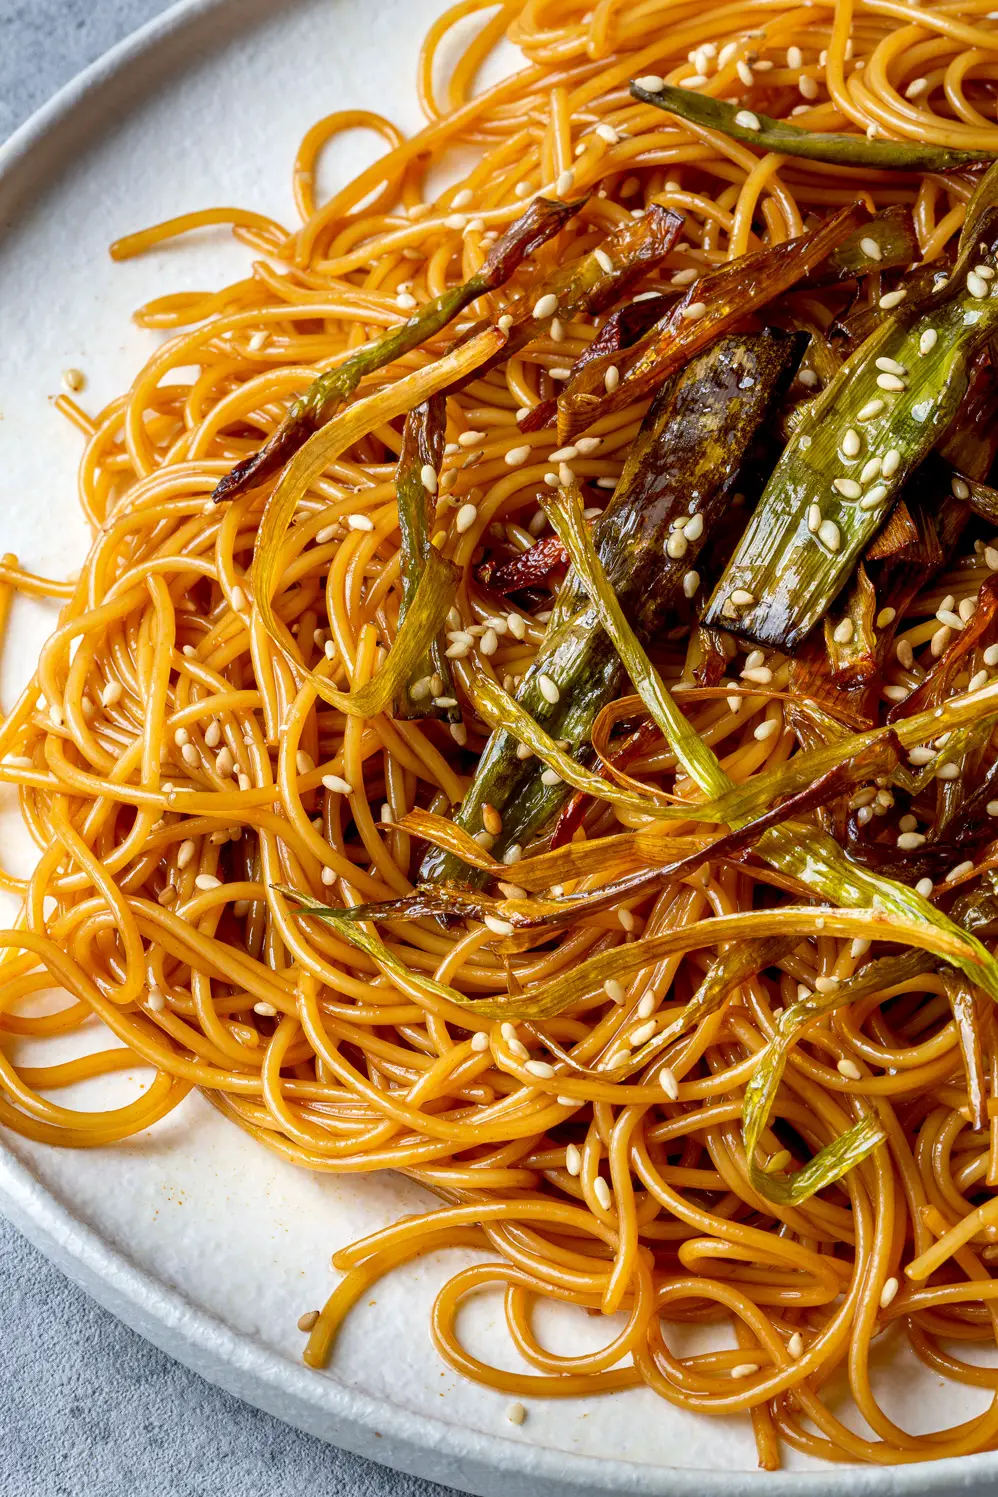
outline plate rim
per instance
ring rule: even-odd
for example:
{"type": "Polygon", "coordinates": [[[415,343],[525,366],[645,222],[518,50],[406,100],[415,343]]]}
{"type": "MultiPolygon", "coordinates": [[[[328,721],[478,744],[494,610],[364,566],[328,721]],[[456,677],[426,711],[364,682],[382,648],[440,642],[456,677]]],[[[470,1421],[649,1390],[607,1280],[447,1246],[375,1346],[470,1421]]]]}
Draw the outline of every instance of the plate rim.
{"type": "MultiPolygon", "coordinates": [[[[607,1497],[613,1494],[668,1494],[672,1497],[758,1497],[778,1486],[780,1497],[943,1497],[961,1490],[970,1497],[995,1479],[998,1456],[992,1452],[915,1465],[868,1467],[851,1465],[822,1471],[768,1473],[657,1466],[561,1451],[470,1429],[361,1392],[331,1378],[322,1378],[254,1342],[136,1265],[60,1201],[8,1147],[0,1131],[0,1210],[39,1251],[94,1299],[149,1342],[218,1387],[299,1430],[388,1467],[489,1497],[607,1497]]],[[[215,49],[237,30],[243,0],[175,0],[174,4],[118,42],[72,78],[0,144],[0,212],[15,225],[19,216],[18,181],[36,166],[45,185],[72,161],[74,150],[52,154],[60,131],[88,108],[93,112],[75,138],[78,151],[100,130],[111,110],[111,86],[124,84],[128,70],[166,42],[181,44],[202,22],[217,18],[221,30],[215,49]]],[[[126,87],[124,129],[134,105],[126,87]]]]}

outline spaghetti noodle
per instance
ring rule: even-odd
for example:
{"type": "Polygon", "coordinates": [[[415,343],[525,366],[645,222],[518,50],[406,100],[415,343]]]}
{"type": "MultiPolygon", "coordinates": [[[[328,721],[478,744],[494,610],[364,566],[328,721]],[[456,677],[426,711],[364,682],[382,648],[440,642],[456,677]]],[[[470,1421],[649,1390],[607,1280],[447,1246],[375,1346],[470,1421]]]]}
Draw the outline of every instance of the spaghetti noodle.
{"type": "MultiPolygon", "coordinates": [[[[611,611],[599,614],[640,695],[614,689],[594,725],[588,762],[526,722],[524,746],[576,789],[567,830],[494,855],[503,817],[488,805],[479,835],[454,825],[490,736],[538,656],[569,555],[597,597],[603,575],[581,518],[598,521],[648,413],[649,395],[622,402],[567,446],[533,414],[553,403],[600,338],[613,350],[615,303],[544,316],[517,347],[503,322],[560,267],[577,267],[648,213],[681,215],[683,235],[638,273],[637,298],[684,296],[717,266],[797,240],[841,208],[911,209],[919,266],[952,268],[974,173],[870,171],[765,152],[632,96],[628,83],[678,85],[811,130],[997,154],[998,28],[985,0],[714,3],[710,0],[461,0],[427,34],[417,73],[426,126],[409,140],[378,114],[343,109],[310,129],[293,164],[297,229],[237,208],[189,214],[117,242],[120,259],[207,225],[226,225],[259,256],[244,279],[220,291],[163,295],[136,314],[140,325],[170,333],[125,393],[92,419],[67,395],[58,404],[87,435],[79,493],[95,539],[75,584],[49,583],[2,559],[0,615],[14,590],[61,599],[62,613],[31,681],[0,727],[0,779],[15,786],[41,858],[29,879],[1,875],[24,912],[0,938],[0,1124],[55,1146],[92,1148],[150,1128],[196,1087],[229,1119],[290,1162],[323,1171],[404,1170],[443,1202],[335,1255],[343,1279],[309,1331],[305,1360],[324,1366],[348,1309],[382,1273],[442,1245],[486,1247],[496,1260],[461,1270],[438,1296],[431,1329],[441,1356],[468,1376],[518,1397],[575,1396],[646,1385],[682,1409],[751,1416],[762,1465],[774,1469],[783,1443],[825,1460],[902,1463],[992,1449],[998,1439],[998,1369],[960,1351],[994,1346],[998,1092],[987,948],[994,855],[984,835],[962,863],[916,881],[951,918],[934,925],[906,908],[816,897],[805,873],[717,839],[773,807],[726,800],[712,822],[692,804],[773,780],[776,796],[808,788],[779,780],[798,756],[832,745],[821,774],[860,753],[853,698],[821,690],[817,663],[701,630],[712,672],[691,655],[692,603],[651,644],[676,706],[659,705],[611,611]],[[490,252],[535,196],[579,204],[518,269],[416,345],[369,369],[339,416],[322,415],[289,469],[216,504],[219,482],[269,440],[311,384],[482,271],[490,252]],[[873,1387],[871,1347],[895,1323],[927,1368],[994,1395],[985,1411],[947,1430],[905,1431],[885,1411],[873,1387]],[[441,461],[415,465],[434,501],[426,582],[405,597],[397,495],[406,413],[444,393],[441,461]],[[414,641],[432,588],[450,684],[426,671],[427,713],[394,713],[403,613],[414,641]],[[624,1317],[600,1352],[561,1357],[537,1341],[531,1311],[545,1297],[624,1317]],[[498,1285],[521,1373],[484,1365],[461,1344],[457,1313],[468,1294],[498,1285]],[[462,863],[466,905],[349,920],[350,908],[410,899],[427,843],[462,863]],[[319,158],[354,128],[381,136],[385,154],[327,202],[315,198],[319,158]],[[153,1077],[138,1099],[103,1113],[60,1106],[59,1088],[140,1062],[153,1077]],[[118,1043],[67,1063],[19,1065],[18,1039],[72,1034],[96,1015],[118,1043]],[[811,1157],[864,1127],[864,1146],[819,1189],[790,1189],[811,1157]],[[549,560],[504,600],[479,578],[483,559],[510,568],[541,536],[549,560]],[[724,766],[711,790],[662,723],[672,710],[724,766]],[[728,1349],[679,1356],[668,1328],[693,1322],[728,1328],[728,1349]],[[468,174],[431,200],[426,173],[458,145],[478,152],[468,174]],[[524,57],[503,81],[475,92],[481,65],[507,35],[524,57]],[[822,1394],[840,1368],[866,1430],[857,1434],[822,1394]],[[593,891],[651,868],[662,875],[600,905],[593,891]],[[66,1006],[40,1016],[30,999],[56,983],[66,1006]],[[577,516],[540,502],[582,486],[577,516]],[[747,1125],[763,1055],[774,1068],[747,1125]]],[[[879,680],[869,742],[896,757],[795,809],[793,826],[890,830],[895,858],[926,843],[899,809],[951,794],[961,772],[986,789],[995,759],[987,707],[996,552],[969,531],[876,627],[898,631],[879,680]],[[883,736],[885,716],[917,690],[920,711],[883,736]]],[[[797,289],[793,304],[815,333],[812,386],[847,304],[838,282],[797,289]]],[[[887,318],[893,283],[874,263],[859,282],[860,311],[887,318]]],[[[847,614],[834,640],[844,650],[861,627],[847,614]]]]}

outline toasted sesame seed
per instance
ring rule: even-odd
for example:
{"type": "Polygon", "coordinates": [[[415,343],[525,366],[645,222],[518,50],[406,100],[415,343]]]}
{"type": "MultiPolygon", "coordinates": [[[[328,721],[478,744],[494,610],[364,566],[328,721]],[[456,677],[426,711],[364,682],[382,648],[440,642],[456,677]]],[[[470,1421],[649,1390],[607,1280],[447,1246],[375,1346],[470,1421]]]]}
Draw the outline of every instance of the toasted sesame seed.
{"type": "Polygon", "coordinates": [[[866,403],[857,414],[857,419],[861,421],[872,419],[881,413],[885,407],[885,402],[881,399],[876,398],[866,403]]]}
{"type": "Polygon", "coordinates": [[[668,1098],[673,1101],[678,1100],[679,1092],[679,1084],[674,1072],[671,1068],[665,1066],[658,1072],[658,1080],[660,1085],[668,1098]]]}
{"type": "Polygon", "coordinates": [[[901,304],[907,294],[906,288],[899,288],[882,295],[879,299],[878,305],[881,309],[890,310],[901,304]]]}
{"type": "Polygon", "coordinates": [[[478,517],[478,512],[474,504],[466,503],[458,511],[455,518],[455,527],[459,534],[466,533],[475,523],[478,517]]]}
{"type": "Polygon", "coordinates": [[[547,293],[539,298],[533,306],[533,317],[538,320],[553,316],[558,308],[558,296],[554,293],[547,293]]]}
{"type": "Polygon", "coordinates": [[[755,594],[745,589],[735,588],[730,595],[730,601],[737,607],[745,607],[753,605],[756,601],[755,594]]]}
{"type": "Polygon", "coordinates": [[[818,539],[831,551],[838,551],[841,544],[841,535],[838,525],[829,519],[824,519],[821,524],[817,533],[818,539]]]}
{"type": "Polygon", "coordinates": [[[524,1069],[533,1075],[541,1079],[552,1079],[555,1074],[554,1067],[549,1063],[539,1060],[531,1060],[525,1063],[524,1069]]]}
{"type": "Polygon", "coordinates": [[[832,487],[845,498],[852,499],[857,499],[861,496],[862,490],[860,483],[853,479],[840,477],[833,480],[832,487]]]}
{"type": "Polygon", "coordinates": [[[509,449],[505,454],[504,460],[506,465],[512,467],[521,466],[529,460],[531,453],[531,449],[529,444],[509,449]]]}
{"type": "Polygon", "coordinates": [[[899,376],[889,373],[882,373],[877,376],[876,383],[879,388],[889,392],[900,392],[904,391],[906,387],[904,381],[899,376]]]}
{"type": "Polygon", "coordinates": [[[494,836],[498,836],[502,829],[502,818],[497,809],[487,802],[482,808],[482,821],[484,829],[494,836]]]}
{"type": "Polygon", "coordinates": [[[969,294],[976,298],[986,298],[989,294],[990,289],[987,281],[976,272],[972,270],[966,277],[966,284],[969,294]]]}
{"type": "Polygon", "coordinates": [[[860,242],[860,248],[865,255],[869,258],[879,262],[882,258],[882,249],[878,241],[869,236],[864,236],[860,242]]]}
{"type": "Polygon", "coordinates": [[[352,787],[347,780],[339,776],[330,774],[323,776],[321,782],[324,788],[332,792],[347,795],[352,793],[352,787]]]}
{"type": "Polygon", "coordinates": [[[612,1204],[612,1199],[609,1187],[605,1179],[597,1174],[593,1183],[593,1193],[600,1208],[604,1211],[610,1211],[612,1204]]]}
{"type": "Polygon", "coordinates": [[[607,368],[604,377],[604,386],[607,393],[613,393],[618,387],[620,379],[619,369],[616,365],[612,365],[607,368]]]}

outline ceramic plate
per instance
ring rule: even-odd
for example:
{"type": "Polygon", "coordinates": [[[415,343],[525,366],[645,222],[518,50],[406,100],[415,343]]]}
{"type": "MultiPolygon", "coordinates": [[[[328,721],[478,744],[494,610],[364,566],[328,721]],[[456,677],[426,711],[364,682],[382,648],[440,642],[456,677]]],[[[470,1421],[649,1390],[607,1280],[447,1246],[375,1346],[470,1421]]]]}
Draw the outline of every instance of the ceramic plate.
{"type": "MultiPolygon", "coordinates": [[[[435,1291],[459,1261],[443,1253],[386,1279],[350,1317],[328,1373],[305,1370],[296,1319],[331,1290],[331,1250],[428,1202],[403,1178],[311,1175],[275,1159],[195,1097],[146,1135],[101,1152],[51,1150],[7,1136],[0,1148],[0,1204],[33,1241],[105,1305],[163,1349],[235,1394],[333,1443],[467,1491],[506,1497],[669,1492],[681,1497],[755,1497],[762,1489],[804,1494],[922,1494],[991,1489],[998,1467],[993,1457],[896,1470],[824,1470],[790,1454],[787,1472],[759,1475],[748,1421],[696,1419],[639,1390],[597,1400],[533,1401],[521,1428],[505,1420],[506,1397],[459,1380],[435,1355],[427,1330],[435,1291]]],[[[413,83],[418,41],[442,5],[436,0],[195,0],[168,13],[92,67],[0,151],[0,551],[15,550],[31,568],[61,576],[80,564],[87,540],[74,493],[80,439],[52,406],[64,368],[86,371],[85,405],[93,411],[126,386],[155,341],[129,321],[131,309],[156,294],[218,285],[246,273],[252,255],[222,231],[206,231],[127,264],[112,265],[105,246],[119,234],[191,208],[235,202],[291,222],[290,165],[296,144],[312,121],[342,105],[384,110],[404,128],[420,122],[413,83]]],[[[946,1391],[884,1349],[882,1375],[889,1410],[912,1426],[965,1417],[983,1401],[977,1390],[946,1391]]],[[[26,605],[16,607],[0,676],[0,701],[6,704],[29,673],[55,612],[26,605]]],[[[466,1316],[469,1342],[513,1367],[498,1298],[477,1301],[466,1316]]],[[[601,1327],[584,1314],[567,1310],[538,1317],[543,1335],[561,1347],[593,1346],[601,1327]]],[[[378,149],[371,137],[357,136],[339,146],[325,187],[343,182],[378,149]]],[[[8,794],[0,828],[5,862],[31,867],[31,852],[8,794]]],[[[115,1105],[141,1082],[123,1073],[81,1089],[78,1106],[115,1105]]]]}

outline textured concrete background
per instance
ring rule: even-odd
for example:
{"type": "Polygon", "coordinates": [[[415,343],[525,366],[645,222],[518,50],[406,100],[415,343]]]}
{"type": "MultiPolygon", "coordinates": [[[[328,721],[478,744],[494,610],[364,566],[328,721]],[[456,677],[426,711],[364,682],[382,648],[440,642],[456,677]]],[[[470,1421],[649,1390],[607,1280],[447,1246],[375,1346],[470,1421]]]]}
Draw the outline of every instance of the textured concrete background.
{"type": "MultiPolygon", "coordinates": [[[[0,1488],[23,1497],[304,1497],[448,1497],[449,1489],[396,1474],[307,1437],[214,1388],[143,1341],[90,1300],[0,1219],[0,1304],[4,1315],[0,1346],[0,1429],[4,1430],[0,1488]]],[[[0,0],[0,138],[4,138],[76,73],[127,34],[168,7],[168,0],[0,0]]]]}

